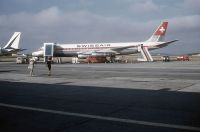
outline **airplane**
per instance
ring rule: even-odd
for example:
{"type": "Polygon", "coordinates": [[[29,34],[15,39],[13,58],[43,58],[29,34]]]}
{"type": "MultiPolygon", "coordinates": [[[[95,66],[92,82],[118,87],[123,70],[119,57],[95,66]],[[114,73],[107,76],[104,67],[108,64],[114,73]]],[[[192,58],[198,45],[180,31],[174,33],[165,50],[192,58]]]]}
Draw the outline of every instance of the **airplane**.
{"type": "Polygon", "coordinates": [[[15,54],[20,51],[24,50],[25,49],[21,49],[19,48],[19,44],[21,33],[22,32],[14,32],[13,36],[12,36],[8,42],[3,48],[1,46],[0,49],[0,56],[4,56],[5,54],[5,56],[15,54]]]}
{"type": "MultiPolygon", "coordinates": [[[[69,44],[64,44],[52,43],[53,47],[54,45],[54,49],[53,56],[56,57],[71,57],[86,58],[89,56],[108,56],[123,55],[134,54],[142,51],[140,50],[142,49],[146,49],[146,52],[143,53],[148,54],[148,50],[152,50],[165,47],[166,46],[174,42],[178,41],[179,40],[174,40],[165,42],[164,39],[167,30],[168,24],[168,22],[167,21],[163,21],[158,27],[153,34],[148,40],[141,42],[131,42],[111,43],[89,43],[69,44]]],[[[32,53],[32,56],[39,57],[43,57],[45,49],[44,46],[39,49],[39,50],[32,53]]]]}

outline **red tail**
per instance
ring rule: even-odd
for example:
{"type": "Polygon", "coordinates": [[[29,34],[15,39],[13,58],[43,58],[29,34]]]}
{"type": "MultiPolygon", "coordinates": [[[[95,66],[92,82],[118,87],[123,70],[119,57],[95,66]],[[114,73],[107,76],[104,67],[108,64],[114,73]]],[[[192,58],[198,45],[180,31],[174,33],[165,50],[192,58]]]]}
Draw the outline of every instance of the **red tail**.
{"type": "Polygon", "coordinates": [[[153,34],[147,41],[153,42],[164,41],[165,34],[167,30],[168,22],[166,21],[164,22],[162,22],[158,27],[153,34]]]}
{"type": "Polygon", "coordinates": [[[165,35],[167,29],[168,23],[169,22],[163,22],[162,25],[161,24],[155,32],[154,35],[163,36],[165,35]]]}

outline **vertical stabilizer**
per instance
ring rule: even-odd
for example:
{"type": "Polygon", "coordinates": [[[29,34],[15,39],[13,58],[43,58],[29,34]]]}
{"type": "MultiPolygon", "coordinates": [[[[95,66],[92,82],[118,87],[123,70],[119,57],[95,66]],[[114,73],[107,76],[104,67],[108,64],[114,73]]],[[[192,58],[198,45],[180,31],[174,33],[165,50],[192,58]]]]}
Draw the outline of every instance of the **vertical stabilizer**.
{"type": "Polygon", "coordinates": [[[168,23],[169,22],[165,21],[163,22],[162,22],[153,34],[147,41],[152,42],[157,42],[162,41],[160,42],[164,41],[165,34],[167,30],[168,23]]]}
{"type": "Polygon", "coordinates": [[[19,44],[21,33],[22,32],[15,32],[11,38],[8,42],[4,47],[4,49],[19,49],[19,44]]]}

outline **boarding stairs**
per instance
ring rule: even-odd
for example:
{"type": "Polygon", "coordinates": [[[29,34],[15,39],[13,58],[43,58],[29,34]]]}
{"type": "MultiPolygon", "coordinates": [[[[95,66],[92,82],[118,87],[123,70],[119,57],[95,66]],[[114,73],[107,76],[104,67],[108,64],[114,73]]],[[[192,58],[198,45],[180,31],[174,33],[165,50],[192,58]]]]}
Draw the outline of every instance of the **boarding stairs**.
{"type": "Polygon", "coordinates": [[[148,48],[143,46],[144,45],[140,45],[139,47],[138,45],[138,52],[140,52],[142,54],[143,58],[138,58],[138,61],[153,62],[153,59],[151,55],[148,50],[148,48]]]}

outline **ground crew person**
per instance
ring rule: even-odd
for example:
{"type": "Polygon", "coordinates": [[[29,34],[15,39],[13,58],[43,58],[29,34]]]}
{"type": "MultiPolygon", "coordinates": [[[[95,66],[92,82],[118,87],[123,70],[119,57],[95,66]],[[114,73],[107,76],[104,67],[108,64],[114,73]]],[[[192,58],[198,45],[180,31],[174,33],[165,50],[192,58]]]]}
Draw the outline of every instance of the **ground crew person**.
{"type": "Polygon", "coordinates": [[[30,68],[30,76],[33,76],[33,73],[35,61],[34,59],[30,59],[28,67],[29,70],[30,68]]]}
{"type": "Polygon", "coordinates": [[[51,74],[51,69],[52,57],[48,57],[47,63],[48,71],[48,76],[52,75],[51,74]]]}

